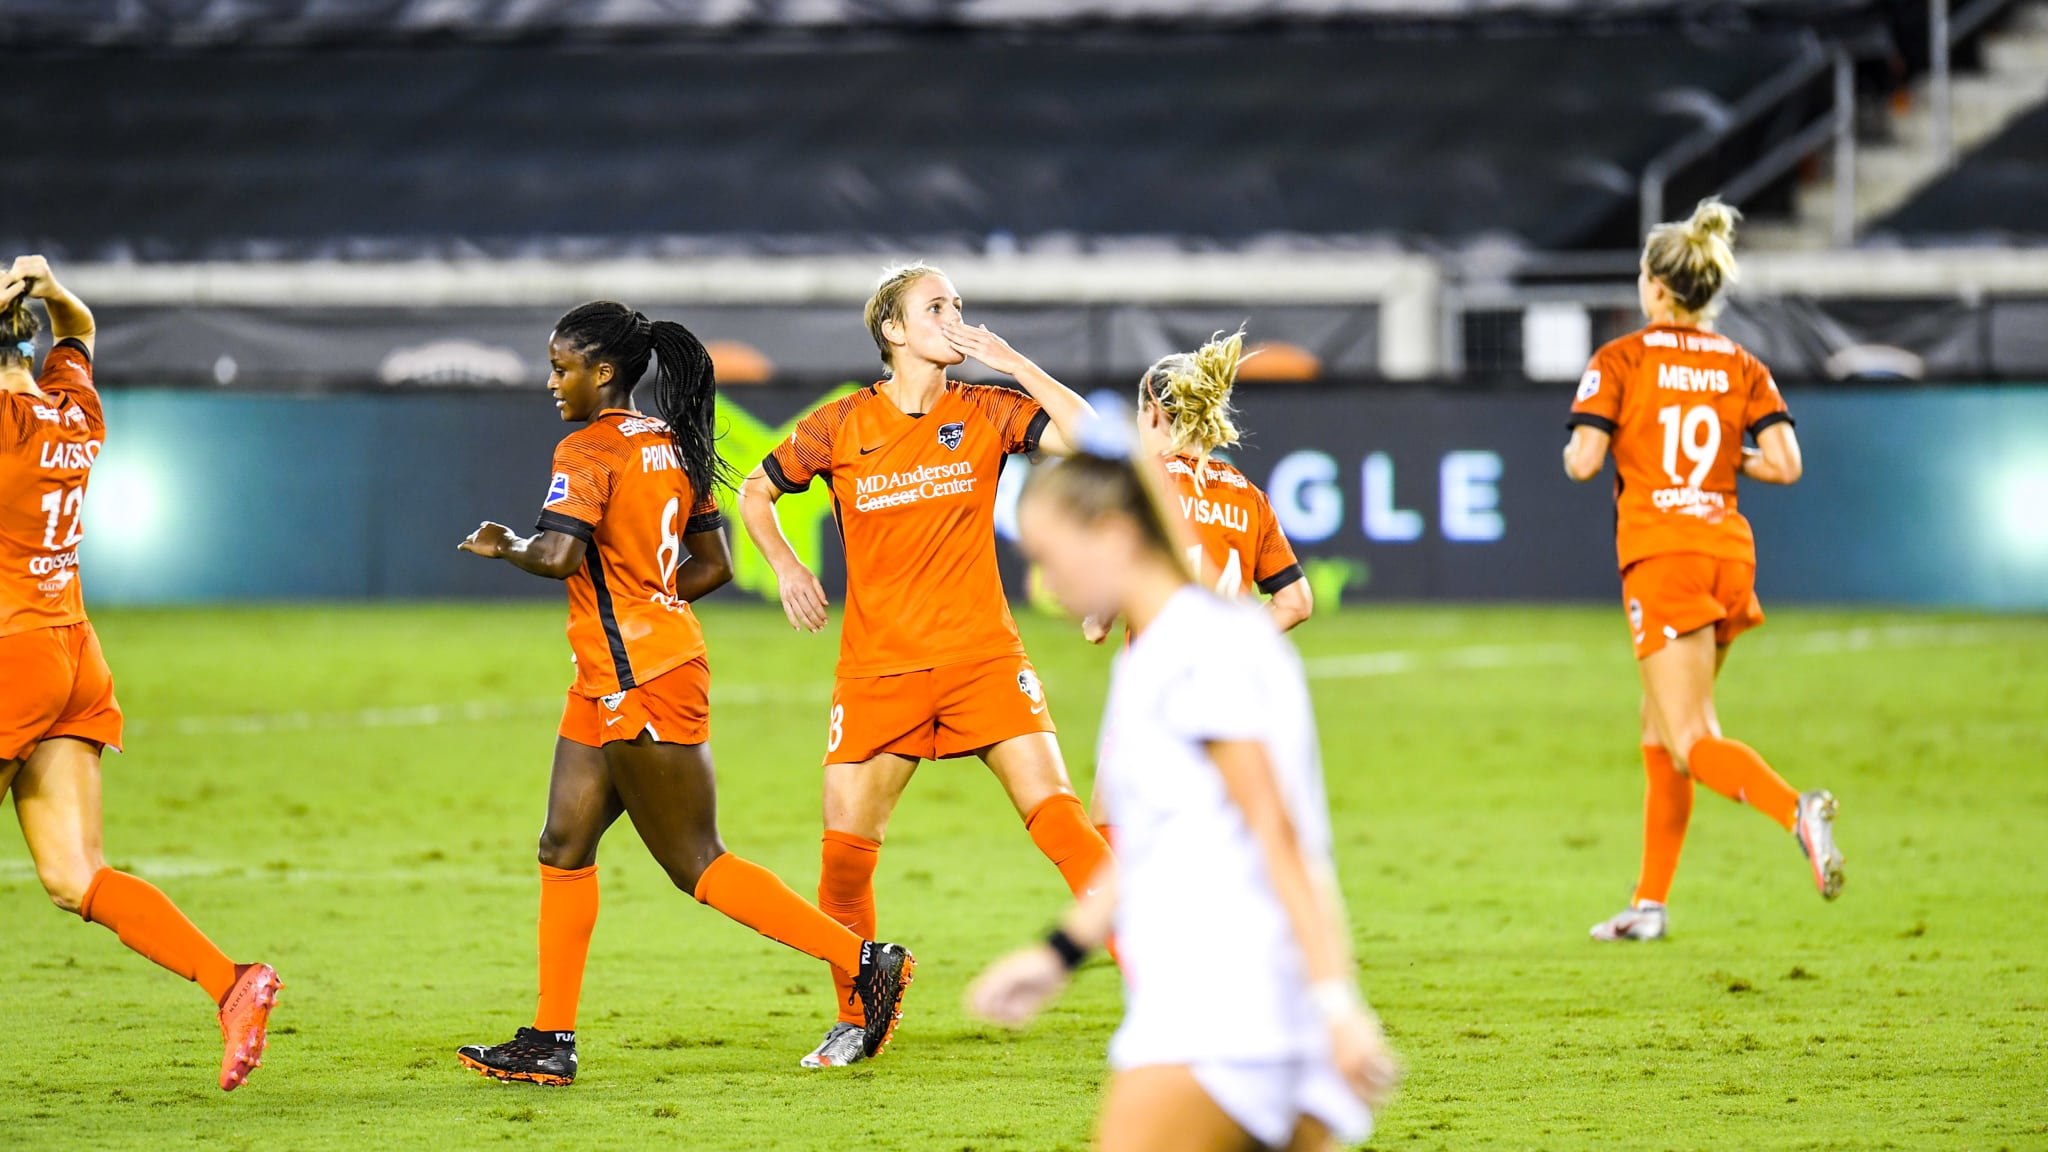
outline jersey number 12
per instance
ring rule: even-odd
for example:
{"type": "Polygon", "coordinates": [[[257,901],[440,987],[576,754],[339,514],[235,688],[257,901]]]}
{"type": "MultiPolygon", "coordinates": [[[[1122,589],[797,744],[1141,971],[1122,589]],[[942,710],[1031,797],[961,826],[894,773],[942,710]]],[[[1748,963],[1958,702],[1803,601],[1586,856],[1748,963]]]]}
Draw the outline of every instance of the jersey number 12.
{"type": "Polygon", "coordinates": [[[85,489],[82,485],[64,489],[51,489],[39,503],[47,515],[43,547],[53,551],[74,547],[82,538],[82,505],[85,489]],[[72,517],[62,542],[56,538],[60,518],[65,515],[72,517]]]}

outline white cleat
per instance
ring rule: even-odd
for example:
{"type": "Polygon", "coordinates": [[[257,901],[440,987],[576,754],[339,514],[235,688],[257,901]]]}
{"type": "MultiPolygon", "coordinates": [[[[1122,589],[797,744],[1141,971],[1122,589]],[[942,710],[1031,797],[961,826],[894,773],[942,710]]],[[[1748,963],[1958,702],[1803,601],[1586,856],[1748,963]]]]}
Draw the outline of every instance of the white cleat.
{"type": "Polygon", "coordinates": [[[1606,942],[1654,940],[1664,938],[1667,930],[1667,914],[1665,905],[1655,902],[1641,901],[1606,921],[1592,927],[1590,934],[1593,940],[1606,942]]]}
{"type": "Polygon", "coordinates": [[[1834,843],[1833,824],[1837,811],[1837,801],[1826,789],[1805,792],[1799,798],[1794,831],[1799,844],[1809,861],[1816,886],[1823,899],[1834,900],[1839,896],[1845,880],[1843,857],[1834,843]]]}
{"type": "Polygon", "coordinates": [[[800,1066],[806,1068],[820,1068],[850,1065],[865,1060],[865,1028],[840,1021],[833,1024],[818,1047],[800,1060],[800,1066]]]}

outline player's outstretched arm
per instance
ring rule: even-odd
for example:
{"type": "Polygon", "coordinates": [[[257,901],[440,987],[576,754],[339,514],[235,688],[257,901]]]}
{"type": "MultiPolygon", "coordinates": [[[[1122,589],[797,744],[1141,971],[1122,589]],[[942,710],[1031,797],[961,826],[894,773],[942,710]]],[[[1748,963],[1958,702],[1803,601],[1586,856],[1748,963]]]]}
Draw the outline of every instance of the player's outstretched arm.
{"type": "Polygon", "coordinates": [[[1013,377],[1046,412],[1050,424],[1039,440],[1041,450],[1057,455],[1071,455],[1080,442],[1080,429],[1096,415],[1091,405],[1078,393],[1061,383],[984,326],[970,327],[961,322],[947,325],[946,334],[956,351],[973,358],[993,370],[1013,377]]]}
{"type": "Polygon", "coordinates": [[[1111,862],[1092,879],[1086,895],[1071,906],[1058,927],[1072,953],[1064,954],[1048,942],[1018,951],[994,963],[968,988],[965,1008],[972,1015],[1011,1027],[1023,1026],[1064,989],[1079,956],[1102,946],[1111,935],[1118,896],[1116,869],[1111,862]]]}
{"type": "Polygon", "coordinates": [[[1347,933],[1333,887],[1320,884],[1302,850],[1265,747],[1254,740],[1209,741],[1205,746],[1262,852],[1270,882],[1291,923],[1303,955],[1317,1006],[1331,1032],[1333,1058],[1355,1092],[1370,1105],[1377,1106],[1389,1097],[1398,1078],[1398,1066],[1375,1019],[1357,992],[1347,933]]]}
{"type": "Polygon", "coordinates": [[[822,631],[828,622],[827,610],[828,600],[821,583],[797,556],[781,527],[775,506],[782,493],[763,468],[757,467],[742,484],[739,494],[741,520],[750,538],[776,574],[779,596],[787,617],[793,628],[814,633],[822,631]]]}
{"type": "Polygon", "coordinates": [[[0,306],[4,306],[25,293],[28,297],[43,300],[49,315],[54,340],[74,339],[83,344],[88,354],[92,354],[95,335],[94,317],[84,303],[56,280],[46,259],[39,255],[24,255],[16,258],[0,285],[0,306]]]}
{"type": "Polygon", "coordinates": [[[1757,449],[1744,449],[1741,464],[1742,475],[1767,483],[1789,485],[1797,482],[1803,474],[1803,457],[1791,423],[1777,423],[1765,428],[1757,435],[1757,449]]]}
{"type": "Polygon", "coordinates": [[[1568,476],[1576,482],[1584,482],[1598,474],[1606,458],[1611,438],[1611,433],[1583,424],[1574,427],[1572,436],[1563,453],[1564,468],[1568,476]]]}
{"type": "Polygon", "coordinates": [[[459,545],[457,549],[488,558],[502,559],[527,572],[555,579],[565,579],[582,566],[586,549],[585,541],[569,534],[547,530],[525,538],[518,537],[506,526],[493,522],[485,522],[459,545]]]}

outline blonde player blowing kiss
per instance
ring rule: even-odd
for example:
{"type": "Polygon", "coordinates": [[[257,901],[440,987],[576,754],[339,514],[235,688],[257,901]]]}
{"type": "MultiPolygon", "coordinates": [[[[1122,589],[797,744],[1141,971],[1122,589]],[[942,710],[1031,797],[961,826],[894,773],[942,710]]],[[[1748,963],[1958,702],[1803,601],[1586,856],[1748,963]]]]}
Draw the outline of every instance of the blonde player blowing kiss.
{"type": "MultiPolygon", "coordinates": [[[[1126,1015],[1110,1046],[1112,1070],[1098,1124],[1099,1147],[1115,1152],[1328,1148],[1363,1139],[1398,1077],[1395,1059],[1358,991],[1331,856],[1330,831],[1311,706],[1299,660],[1259,607],[1224,600],[1192,581],[1177,525],[1161,512],[1158,462],[1085,453],[1034,473],[1019,505],[1022,544],[1057,596],[1075,614],[1126,617],[1134,638],[1116,660],[1099,753],[1098,784],[1119,829],[1119,851],[1045,942],[995,963],[968,992],[971,1012],[1006,1024],[1023,1024],[1059,992],[1087,952],[1116,935],[1126,987],[1126,1015]],[[1218,941],[1228,941],[1231,1026],[1214,1027],[1218,941]]],[[[1101,453],[1128,455],[1127,434],[1098,432],[1101,453]]]]}

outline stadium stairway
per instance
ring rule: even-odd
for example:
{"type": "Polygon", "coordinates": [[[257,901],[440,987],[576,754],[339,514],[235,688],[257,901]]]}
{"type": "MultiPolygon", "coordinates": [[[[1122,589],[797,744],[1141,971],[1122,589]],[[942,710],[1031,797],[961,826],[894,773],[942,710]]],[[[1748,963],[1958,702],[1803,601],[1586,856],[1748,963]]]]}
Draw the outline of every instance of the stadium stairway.
{"type": "MultiPolygon", "coordinates": [[[[2048,101],[2048,0],[2034,0],[2015,9],[2000,29],[1985,36],[1982,45],[1982,73],[1953,73],[1951,84],[1953,162],[1994,138],[2012,121],[2048,101]]],[[[1909,98],[1890,112],[1888,139],[1858,141],[1855,157],[1854,219],[1856,236],[1864,236],[1871,224],[1887,216],[1950,169],[1935,156],[1929,81],[1924,75],[1909,88],[1909,98]]],[[[1817,177],[1800,183],[1794,216],[1788,221],[1758,221],[1745,229],[1745,243],[1756,248],[1823,249],[1833,246],[1836,174],[1824,166],[1817,177]]]]}

